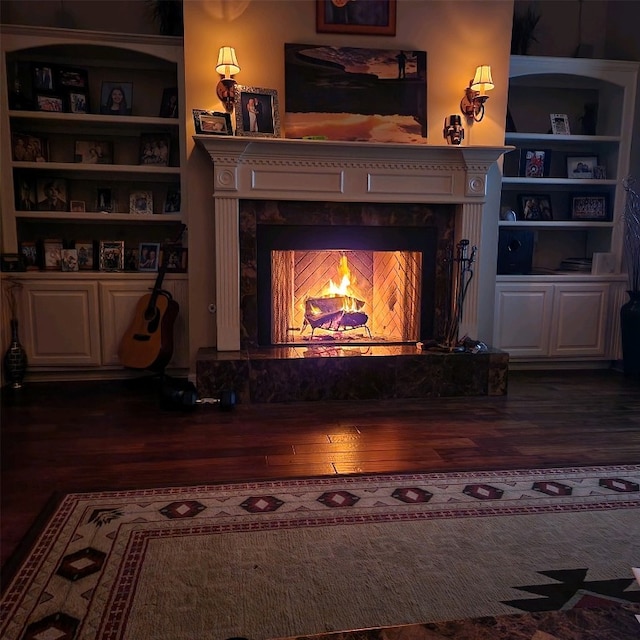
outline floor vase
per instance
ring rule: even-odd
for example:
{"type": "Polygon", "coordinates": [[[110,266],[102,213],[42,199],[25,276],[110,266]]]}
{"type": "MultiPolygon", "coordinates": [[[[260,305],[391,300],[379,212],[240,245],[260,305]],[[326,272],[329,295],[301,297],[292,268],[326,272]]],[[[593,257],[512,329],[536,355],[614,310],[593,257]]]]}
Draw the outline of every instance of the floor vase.
{"type": "Polygon", "coordinates": [[[26,352],[19,340],[18,329],[18,321],[15,319],[11,319],[11,342],[4,356],[4,369],[5,379],[10,386],[15,389],[21,388],[27,368],[27,359],[26,352]]]}
{"type": "Polygon", "coordinates": [[[623,360],[623,368],[625,375],[640,375],[640,291],[628,291],[629,299],[621,308],[620,314],[621,324],[623,360]]]}

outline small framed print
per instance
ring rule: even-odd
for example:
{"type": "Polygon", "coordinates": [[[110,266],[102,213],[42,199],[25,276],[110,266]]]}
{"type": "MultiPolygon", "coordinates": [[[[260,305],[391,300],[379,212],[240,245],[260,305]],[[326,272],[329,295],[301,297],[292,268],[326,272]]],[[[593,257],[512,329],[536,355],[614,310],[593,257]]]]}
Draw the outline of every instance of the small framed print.
{"type": "Polygon", "coordinates": [[[86,241],[83,240],[74,242],[74,247],[77,252],[79,270],[94,270],[94,256],[95,250],[93,241],[86,241]]]}
{"type": "Polygon", "coordinates": [[[609,221],[608,194],[604,193],[586,193],[584,194],[573,194],[571,198],[571,219],[578,221],[609,221]]]}
{"type": "Polygon", "coordinates": [[[597,156],[571,156],[567,158],[567,177],[573,179],[594,179],[594,170],[598,163],[598,159],[597,156]]]}
{"type": "Polygon", "coordinates": [[[22,241],[20,244],[20,251],[23,263],[27,271],[34,271],[39,269],[39,258],[37,248],[37,243],[33,241],[22,241]]]}
{"type": "Polygon", "coordinates": [[[232,135],[231,117],[229,113],[203,110],[201,109],[194,109],[192,110],[196,134],[221,135],[232,135]]]}
{"type": "Polygon", "coordinates": [[[538,178],[549,177],[549,169],[551,157],[551,150],[520,149],[520,175],[529,178],[538,178]]]}
{"type": "Polygon", "coordinates": [[[37,210],[42,211],[68,211],[67,195],[68,191],[68,184],[66,179],[56,178],[51,179],[37,179],[37,210]]]}
{"type": "Polygon", "coordinates": [[[62,239],[45,239],[43,242],[43,261],[45,270],[54,270],[59,271],[61,268],[61,260],[63,245],[62,239]]]}
{"type": "Polygon", "coordinates": [[[62,249],[61,254],[61,270],[64,272],[74,272],[79,271],[78,256],[77,249],[62,249]]]}
{"type": "Polygon", "coordinates": [[[138,260],[139,252],[138,247],[125,247],[124,258],[124,271],[138,271],[138,260]]]}
{"type": "Polygon", "coordinates": [[[88,94],[78,91],[69,91],[67,100],[69,113],[84,114],[89,113],[89,105],[88,94]]]}
{"type": "Polygon", "coordinates": [[[79,213],[83,213],[87,210],[86,209],[85,201],[74,200],[70,200],[70,211],[72,212],[79,213]]]}
{"type": "Polygon", "coordinates": [[[166,134],[142,134],[140,141],[140,165],[168,166],[169,162],[170,136],[166,134]]]}
{"type": "Polygon", "coordinates": [[[280,137],[280,122],[278,96],[277,90],[237,85],[235,96],[236,135],[260,137],[280,137]]]}
{"type": "Polygon", "coordinates": [[[158,266],[160,247],[160,243],[140,243],[139,247],[138,266],[138,271],[158,271],[158,266]]]}
{"type": "Polygon", "coordinates": [[[172,118],[177,118],[179,114],[178,109],[178,89],[174,87],[175,88],[165,88],[163,92],[161,104],[159,112],[159,117],[172,118]]]}
{"type": "Polygon", "coordinates": [[[112,213],[114,210],[114,203],[113,196],[111,188],[99,188],[97,191],[97,199],[96,210],[103,213],[112,213]]]}
{"type": "Polygon", "coordinates": [[[176,185],[168,188],[165,200],[163,209],[164,213],[179,213],[181,210],[181,193],[180,186],[176,185]]]}
{"type": "Polygon", "coordinates": [[[75,151],[74,160],[77,163],[92,164],[113,164],[112,143],[108,141],[96,140],[79,140],[75,142],[75,151]]]}
{"type": "Polygon", "coordinates": [[[33,88],[38,92],[49,92],[54,91],[55,87],[54,82],[54,75],[53,66],[45,64],[37,64],[33,66],[33,88]]]}
{"type": "Polygon", "coordinates": [[[99,271],[122,271],[124,268],[124,241],[100,241],[99,250],[99,271]]]}
{"type": "Polygon", "coordinates": [[[551,124],[551,130],[553,134],[558,135],[570,135],[570,131],[569,120],[567,114],[557,114],[553,113],[555,114],[550,114],[551,124]]]}
{"type": "Polygon", "coordinates": [[[38,94],[36,97],[36,103],[39,111],[56,112],[63,112],[63,99],[58,96],[45,95],[38,94]]]}
{"type": "Polygon", "coordinates": [[[607,176],[606,175],[606,167],[602,165],[596,165],[593,169],[593,178],[596,179],[601,180],[605,180],[607,176]]]}
{"type": "Polygon", "coordinates": [[[530,221],[549,221],[553,219],[551,201],[550,195],[546,194],[520,194],[518,198],[520,206],[520,219],[530,221]]]}
{"type": "Polygon", "coordinates": [[[167,244],[162,246],[160,264],[165,268],[166,272],[183,273],[187,271],[187,262],[188,250],[184,246],[173,244],[167,244]]]}
{"type": "Polygon", "coordinates": [[[129,214],[148,215],[153,214],[153,195],[151,191],[138,191],[130,193],[129,206],[129,214]]]}
{"type": "Polygon", "coordinates": [[[396,0],[379,0],[356,3],[348,0],[316,0],[316,32],[321,33],[337,33],[350,34],[395,36],[396,30],[396,0]]]}
{"type": "Polygon", "coordinates": [[[24,134],[12,133],[12,157],[14,161],[25,162],[47,162],[49,157],[47,140],[41,137],[28,134],[24,134]]]}
{"type": "Polygon", "coordinates": [[[57,67],[57,81],[58,87],[65,87],[71,89],[88,89],[88,73],[85,69],[69,67],[57,67]]]}
{"type": "Polygon", "coordinates": [[[110,115],[119,116],[132,114],[133,94],[133,83],[129,82],[119,82],[103,81],[101,91],[100,113],[104,115],[110,115]]]}
{"type": "Polygon", "coordinates": [[[3,272],[22,272],[26,270],[23,259],[23,255],[20,253],[2,253],[0,257],[0,270],[3,272]]]}

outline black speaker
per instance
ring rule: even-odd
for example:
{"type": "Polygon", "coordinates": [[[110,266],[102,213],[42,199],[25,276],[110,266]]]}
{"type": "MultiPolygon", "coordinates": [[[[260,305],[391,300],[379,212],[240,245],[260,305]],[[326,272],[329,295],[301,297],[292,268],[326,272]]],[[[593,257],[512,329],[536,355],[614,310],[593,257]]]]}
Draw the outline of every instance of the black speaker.
{"type": "Polygon", "coordinates": [[[525,275],[531,273],[533,256],[534,234],[530,231],[526,231],[506,229],[500,229],[499,234],[497,272],[498,275],[525,275]]]}

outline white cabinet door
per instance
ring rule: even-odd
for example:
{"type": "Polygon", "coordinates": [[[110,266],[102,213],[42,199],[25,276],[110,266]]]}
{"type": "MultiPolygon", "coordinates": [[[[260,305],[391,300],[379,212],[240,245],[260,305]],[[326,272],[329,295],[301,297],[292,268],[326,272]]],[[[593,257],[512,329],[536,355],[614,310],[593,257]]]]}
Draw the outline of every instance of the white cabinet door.
{"type": "Polygon", "coordinates": [[[72,282],[23,280],[22,298],[24,303],[21,333],[30,366],[100,366],[100,327],[98,289],[97,283],[77,281],[72,282]]]}
{"type": "Polygon", "coordinates": [[[583,284],[555,284],[554,302],[550,350],[550,357],[564,357],[605,356],[605,330],[608,305],[609,285],[601,283],[583,284]]]}
{"type": "Polygon", "coordinates": [[[496,309],[494,331],[494,346],[514,356],[526,356],[535,357],[548,355],[553,296],[553,284],[499,283],[496,287],[496,309]]]}

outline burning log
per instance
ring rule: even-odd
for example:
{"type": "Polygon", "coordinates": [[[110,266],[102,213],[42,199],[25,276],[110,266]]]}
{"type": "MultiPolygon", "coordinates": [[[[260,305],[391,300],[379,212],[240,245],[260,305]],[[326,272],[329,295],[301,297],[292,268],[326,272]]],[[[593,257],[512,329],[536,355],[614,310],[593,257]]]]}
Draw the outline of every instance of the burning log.
{"type": "Polygon", "coordinates": [[[319,328],[332,331],[344,331],[365,326],[368,320],[368,315],[361,310],[365,303],[359,299],[348,296],[332,296],[334,297],[308,298],[305,302],[305,321],[314,329],[319,328]]]}

